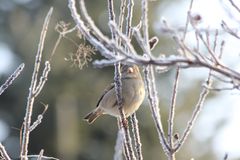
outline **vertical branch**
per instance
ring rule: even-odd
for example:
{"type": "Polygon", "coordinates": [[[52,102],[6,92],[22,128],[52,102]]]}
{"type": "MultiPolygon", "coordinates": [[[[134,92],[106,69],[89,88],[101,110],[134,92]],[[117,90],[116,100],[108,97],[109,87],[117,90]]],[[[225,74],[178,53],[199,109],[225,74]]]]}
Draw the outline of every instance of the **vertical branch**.
{"type": "Polygon", "coordinates": [[[125,136],[125,142],[127,150],[126,148],[125,152],[126,150],[126,158],[130,160],[134,160],[136,159],[134,154],[132,146],[131,139],[127,123],[127,120],[123,111],[122,91],[121,73],[120,70],[120,63],[116,63],[118,64],[115,64],[115,75],[114,79],[115,83],[115,90],[117,99],[118,107],[119,105],[120,119],[121,127],[123,127],[125,136]]]}
{"type": "Polygon", "coordinates": [[[7,151],[6,151],[4,146],[0,143],[0,155],[1,153],[0,159],[2,156],[3,160],[11,160],[11,159],[8,154],[7,151]]]}
{"type": "Polygon", "coordinates": [[[148,98],[150,105],[150,107],[157,131],[159,138],[161,144],[166,155],[168,156],[169,154],[169,147],[167,143],[163,129],[162,123],[161,120],[160,112],[158,104],[158,100],[154,77],[152,76],[153,70],[152,71],[152,66],[147,66],[144,71],[144,75],[146,84],[147,91],[148,93],[148,98]]]}
{"type": "MultiPolygon", "coordinates": [[[[113,0],[108,0],[108,7],[109,21],[111,21],[115,23],[116,23],[115,17],[114,8],[113,0]]],[[[111,27],[110,27],[112,38],[112,39],[116,40],[116,36],[114,32],[111,27]]]]}
{"type": "Polygon", "coordinates": [[[187,13],[187,17],[186,24],[185,24],[183,36],[182,40],[184,43],[186,36],[188,27],[190,20],[191,15],[189,14],[191,14],[191,10],[193,5],[193,1],[195,0],[191,0],[188,12],[187,13]]]}
{"type": "Polygon", "coordinates": [[[179,66],[176,70],[175,82],[174,84],[172,96],[170,109],[169,113],[168,124],[168,140],[169,146],[171,150],[170,151],[170,156],[171,160],[174,160],[175,158],[174,152],[173,150],[174,146],[173,137],[174,118],[175,114],[176,101],[178,88],[179,77],[180,71],[179,66]]]}
{"type": "MultiPolygon", "coordinates": [[[[124,148],[125,146],[125,154],[127,159],[132,160],[136,159],[134,153],[132,146],[130,134],[128,127],[126,124],[127,121],[125,115],[123,111],[123,107],[122,88],[121,73],[120,68],[121,64],[120,63],[116,63],[115,66],[115,75],[114,79],[115,83],[115,89],[117,100],[118,105],[120,114],[120,121],[124,130],[125,139],[124,144],[125,142],[124,148]]],[[[116,24],[114,9],[113,0],[108,0],[109,22],[110,21],[115,22],[116,24]]],[[[116,43],[117,41],[117,36],[110,26],[112,35],[112,39],[114,39],[116,43]]],[[[117,51],[115,54],[118,55],[117,51]]]]}
{"type": "MultiPolygon", "coordinates": [[[[118,26],[120,31],[122,32],[124,20],[125,12],[126,4],[126,0],[121,0],[120,12],[118,26]]],[[[120,42],[119,43],[120,45],[120,42]]]]}
{"type": "Polygon", "coordinates": [[[141,19],[143,26],[142,25],[143,29],[143,34],[144,42],[148,49],[149,52],[150,50],[150,48],[148,43],[149,39],[148,26],[148,0],[142,0],[142,15],[141,19]]]}
{"type": "MultiPolygon", "coordinates": [[[[35,87],[37,86],[39,70],[41,61],[42,54],[44,46],[45,39],[47,30],[51,15],[52,15],[53,8],[51,8],[48,13],[45,19],[42,30],[39,43],[38,46],[38,50],[36,55],[34,68],[32,76],[31,84],[29,89],[29,93],[27,101],[26,112],[24,119],[23,126],[23,133],[21,147],[21,156],[20,156],[22,160],[26,160],[28,159],[27,154],[28,156],[28,146],[30,133],[31,121],[32,114],[34,101],[36,97],[36,93],[39,93],[42,88],[35,87]]],[[[49,68],[48,73],[50,70],[50,64],[48,66],[49,68]]],[[[45,77],[45,82],[47,78],[48,77],[45,77]]],[[[47,76],[47,73],[45,73],[46,75],[47,76]]],[[[44,81],[41,82],[44,83],[44,81]]]]}
{"type": "MultiPolygon", "coordinates": [[[[160,111],[159,107],[158,96],[157,92],[156,87],[155,77],[152,65],[147,65],[147,67],[145,67],[144,74],[145,80],[147,87],[149,103],[150,103],[150,107],[152,114],[156,127],[158,134],[160,142],[166,155],[169,156],[169,153],[170,149],[167,143],[164,132],[161,120],[160,111]]],[[[142,48],[144,49],[145,54],[147,54],[147,56],[151,57],[151,53],[149,43],[148,23],[148,0],[142,0],[142,15],[143,33],[143,44],[142,48]]],[[[141,35],[137,36],[140,42],[141,42],[141,35]]]]}
{"type": "Polygon", "coordinates": [[[219,32],[218,34],[218,28],[217,30],[216,28],[214,41],[213,48],[214,53],[216,50],[218,37],[219,32]]]}
{"type": "MultiPolygon", "coordinates": [[[[164,151],[167,156],[169,155],[169,147],[166,140],[162,124],[161,119],[157,93],[155,79],[154,73],[152,65],[148,65],[145,69],[144,71],[145,73],[145,79],[147,87],[148,94],[148,98],[150,103],[150,108],[152,112],[152,114],[156,127],[158,133],[159,139],[164,151]]],[[[150,58],[151,56],[150,47],[148,42],[149,42],[148,23],[148,1],[146,0],[142,0],[142,14],[143,34],[143,43],[144,43],[142,48],[144,49],[146,55],[147,54],[150,58]]],[[[139,38],[140,40],[140,36],[138,36],[139,38]]]]}
{"type": "Polygon", "coordinates": [[[128,0],[128,11],[126,19],[126,34],[130,39],[131,35],[131,31],[132,19],[133,13],[134,1],[132,0],[128,0]]]}
{"type": "Polygon", "coordinates": [[[138,121],[136,115],[136,113],[135,113],[131,116],[130,121],[131,119],[132,129],[132,130],[134,138],[136,151],[137,155],[137,159],[139,160],[143,160],[142,151],[142,147],[141,149],[142,145],[141,142],[139,129],[138,125],[138,121]]]}

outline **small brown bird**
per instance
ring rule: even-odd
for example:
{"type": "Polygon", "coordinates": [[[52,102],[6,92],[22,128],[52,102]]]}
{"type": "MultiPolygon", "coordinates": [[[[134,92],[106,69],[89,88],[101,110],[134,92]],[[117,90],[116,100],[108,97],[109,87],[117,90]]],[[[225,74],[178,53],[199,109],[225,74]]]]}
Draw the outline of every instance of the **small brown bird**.
{"type": "MultiPolygon", "coordinates": [[[[127,117],[134,113],[140,106],[142,103],[144,99],[145,95],[144,83],[141,76],[139,69],[136,65],[123,65],[121,69],[121,74],[122,74],[121,78],[122,82],[122,90],[123,106],[123,110],[126,116],[127,117]]],[[[92,123],[101,115],[103,114],[107,114],[111,115],[115,117],[120,117],[117,101],[114,84],[113,82],[111,85],[107,87],[102,95],[99,100],[95,109],[85,116],[84,120],[91,124],[92,123]]]]}

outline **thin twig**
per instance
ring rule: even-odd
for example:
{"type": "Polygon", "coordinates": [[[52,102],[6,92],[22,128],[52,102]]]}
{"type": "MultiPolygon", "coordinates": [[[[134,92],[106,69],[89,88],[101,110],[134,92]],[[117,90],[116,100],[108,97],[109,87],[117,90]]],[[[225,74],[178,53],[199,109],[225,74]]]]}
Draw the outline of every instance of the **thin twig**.
{"type": "MultiPolygon", "coordinates": [[[[49,160],[61,160],[59,159],[54,157],[42,156],[42,159],[49,160]]],[[[39,155],[28,155],[27,157],[33,159],[31,158],[37,159],[35,158],[39,158],[39,155]]]]}
{"type": "Polygon", "coordinates": [[[36,121],[34,122],[33,123],[30,128],[30,132],[32,132],[42,121],[44,115],[48,108],[48,105],[42,104],[44,105],[44,109],[42,113],[39,115],[38,116],[36,121]]]}
{"type": "Polygon", "coordinates": [[[46,61],[45,64],[44,71],[43,69],[42,76],[41,75],[40,79],[38,83],[36,87],[35,85],[34,94],[35,97],[38,96],[46,82],[48,77],[48,75],[51,69],[49,61],[46,61]]]}
{"type": "Polygon", "coordinates": [[[146,55],[147,53],[150,57],[150,47],[148,41],[149,43],[149,34],[148,27],[149,29],[148,22],[148,0],[142,0],[142,15],[141,20],[142,24],[143,34],[144,45],[146,48],[146,55]]]}
{"type": "Polygon", "coordinates": [[[127,37],[131,39],[131,33],[132,35],[131,30],[132,25],[133,13],[134,1],[132,0],[128,0],[128,11],[126,19],[126,33],[127,37]]]}
{"type": "MultiPolygon", "coordinates": [[[[121,0],[120,12],[119,17],[118,25],[117,25],[121,33],[123,32],[123,27],[125,14],[126,6],[126,0],[121,0]]],[[[121,45],[122,43],[121,39],[118,37],[117,38],[117,44],[121,45]]]]}
{"type": "Polygon", "coordinates": [[[1,85],[0,90],[0,96],[12,83],[20,74],[24,68],[25,64],[23,62],[22,64],[18,66],[18,67],[11,76],[7,79],[3,85],[1,85]]]}
{"type": "MultiPolygon", "coordinates": [[[[139,29],[135,27],[133,29],[133,34],[135,37],[139,45],[142,49],[145,53],[146,51],[146,55],[147,53],[150,58],[151,58],[150,49],[150,45],[147,46],[149,46],[149,50],[145,44],[144,38],[143,38],[139,29]]],[[[146,59],[149,59],[147,56],[146,59]]],[[[147,43],[149,44],[148,41],[147,43]]]]}
{"type": "Polygon", "coordinates": [[[238,30],[235,30],[229,27],[225,21],[222,21],[221,26],[223,29],[225,31],[234,37],[238,39],[240,39],[240,36],[238,34],[238,30]]]}
{"type": "MultiPolygon", "coordinates": [[[[58,30],[59,34],[58,38],[54,46],[49,58],[49,61],[50,63],[53,57],[56,52],[57,48],[58,47],[60,43],[62,38],[65,37],[66,39],[65,35],[69,33],[71,33],[77,29],[77,28],[75,25],[73,28],[66,30],[64,29],[63,31],[59,31],[58,30]]],[[[77,46],[78,46],[73,40],[66,38],[75,44],[77,46]]]]}
{"type": "Polygon", "coordinates": [[[215,88],[205,85],[202,86],[212,91],[218,91],[216,92],[223,91],[227,91],[231,90],[231,91],[235,89],[240,90],[240,85],[234,85],[231,87],[223,87],[219,88],[213,87],[215,88]]]}
{"type": "Polygon", "coordinates": [[[122,107],[123,107],[122,92],[121,71],[120,73],[120,63],[116,63],[118,64],[115,64],[115,74],[114,79],[115,85],[115,89],[117,100],[120,116],[120,121],[122,126],[124,130],[125,137],[125,141],[127,148],[127,153],[125,153],[127,157],[126,158],[131,160],[135,160],[136,158],[133,149],[132,145],[131,140],[129,129],[127,124],[127,120],[122,107]]]}
{"type": "MultiPolygon", "coordinates": [[[[113,0],[108,0],[108,8],[109,22],[113,22],[115,25],[116,23],[115,16],[116,18],[114,11],[114,7],[113,0]]],[[[110,28],[112,37],[112,39],[116,40],[116,36],[114,30],[113,32],[113,28],[110,28]]]]}
{"type": "Polygon", "coordinates": [[[138,122],[136,115],[136,113],[134,113],[130,118],[130,119],[132,126],[132,130],[135,142],[135,146],[137,155],[137,159],[139,160],[143,160],[142,149],[142,144],[141,142],[139,129],[138,122]]]}
{"type": "Polygon", "coordinates": [[[106,45],[109,41],[109,40],[98,28],[95,24],[93,20],[91,18],[88,13],[85,5],[85,1],[83,0],[79,0],[80,9],[83,16],[86,20],[89,26],[89,27],[97,38],[100,40],[101,38],[103,44],[105,41],[106,45]]]}
{"type": "Polygon", "coordinates": [[[37,158],[37,160],[42,160],[44,152],[44,150],[42,148],[37,158]]]}
{"type": "Polygon", "coordinates": [[[172,96],[170,109],[169,113],[168,126],[168,140],[169,146],[171,150],[170,151],[171,160],[174,160],[175,158],[175,154],[173,153],[175,153],[173,149],[174,149],[173,134],[174,120],[175,112],[176,102],[178,87],[179,77],[180,73],[180,69],[178,68],[177,67],[176,72],[175,80],[174,84],[172,96]]]}
{"type": "Polygon", "coordinates": [[[0,153],[3,159],[4,160],[11,160],[11,159],[8,154],[5,148],[2,144],[1,142],[0,144],[0,153]]]}
{"type": "MultiPolygon", "coordinates": [[[[119,110],[120,114],[121,126],[123,127],[124,131],[124,142],[126,147],[125,151],[127,152],[125,154],[127,159],[131,160],[135,159],[135,157],[132,146],[131,139],[128,126],[124,124],[127,121],[125,115],[123,111],[123,106],[122,87],[121,76],[120,67],[121,63],[116,63],[115,66],[115,74],[114,78],[115,84],[115,89],[117,100],[119,110]]],[[[109,20],[111,22],[116,23],[114,10],[113,6],[113,0],[108,0],[108,4],[109,20]]],[[[117,37],[118,37],[112,27],[110,27],[112,36],[112,38],[117,44],[118,42],[117,37]]],[[[115,52],[116,55],[118,55],[118,52],[115,52]]]]}
{"type": "Polygon", "coordinates": [[[240,8],[232,1],[234,0],[229,0],[229,1],[234,8],[240,13],[240,8]]]}
{"type": "Polygon", "coordinates": [[[219,56],[220,60],[222,58],[224,46],[225,46],[225,42],[224,39],[221,43],[220,51],[219,56]]]}
{"type": "Polygon", "coordinates": [[[207,41],[206,42],[201,34],[199,34],[199,36],[201,40],[205,46],[208,50],[208,51],[210,54],[212,58],[217,65],[221,65],[221,63],[218,58],[214,55],[214,51],[210,48],[210,46],[207,41]]]}
{"type": "Polygon", "coordinates": [[[115,23],[110,21],[109,24],[110,27],[113,33],[114,32],[122,41],[123,42],[124,42],[127,49],[129,50],[130,54],[135,54],[136,56],[137,52],[136,51],[131,44],[130,39],[121,32],[118,28],[115,23]]]}
{"type": "Polygon", "coordinates": [[[216,52],[217,42],[219,33],[217,28],[216,30],[215,33],[215,35],[213,47],[213,51],[216,52]]]}
{"type": "Polygon", "coordinates": [[[187,13],[187,18],[186,23],[184,29],[182,41],[184,42],[186,37],[188,27],[190,20],[191,14],[191,10],[193,5],[193,1],[195,0],[191,0],[188,12],[187,13]]]}
{"type": "MultiPolygon", "coordinates": [[[[147,67],[145,67],[144,74],[145,80],[147,87],[149,103],[150,103],[150,108],[152,112],[152,114],[156,127],[160,142],[166,155],[168,156],[169,155],[169,151],[170,149],[167,143],[164,132],[161,120],[160,111],[158,104],[158,98],[156,88],[155,78],[153,70],[152,65],[147,65],[147,67]]],[[[143,38],[141,35],[139,31],[140,30],[135,29],[134,32],[136,34],[134,34],[138,42],[147,56],[151,59],[152,59],[151,51],[149,43],[148,23],[148,1],[146,0],[142,0],[142,16],[141,20],[143,27],[143,38]]]]}

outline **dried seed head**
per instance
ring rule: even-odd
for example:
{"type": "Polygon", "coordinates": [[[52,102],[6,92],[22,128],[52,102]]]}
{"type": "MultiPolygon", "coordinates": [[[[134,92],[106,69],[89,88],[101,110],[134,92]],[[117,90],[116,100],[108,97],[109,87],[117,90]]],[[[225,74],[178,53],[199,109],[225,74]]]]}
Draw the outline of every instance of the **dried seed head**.
{"type": "Polygon", "coordinates": [[[77,51],[74,53],[70,53],[68,57],[64,58],[65,60],[70,62],[71,64],[72,62],[72,66],[77,67],[80,69],[82,69],[85,65],[87,66],[89,61],[90,63],[92,60],[92,55],[96,55],[95,54],[96,49],[90,46],[91,45],[80,44],[78,47],[77,51]]]}

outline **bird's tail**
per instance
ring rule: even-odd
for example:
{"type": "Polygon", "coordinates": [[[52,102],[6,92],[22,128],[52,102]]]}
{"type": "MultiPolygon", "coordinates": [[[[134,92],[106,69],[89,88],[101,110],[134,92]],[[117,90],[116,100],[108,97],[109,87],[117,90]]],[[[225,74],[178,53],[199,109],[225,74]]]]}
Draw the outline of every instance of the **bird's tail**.
{"type": "Polygon", "coordinates": [[[92,124],[99,116],[103,114],[102,110],[101,110],[97,108],[95,110],[87,114],[84,118],[84,120],[85,120],[90,124],[92,124]]]}

